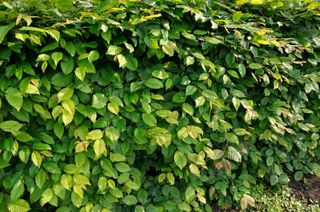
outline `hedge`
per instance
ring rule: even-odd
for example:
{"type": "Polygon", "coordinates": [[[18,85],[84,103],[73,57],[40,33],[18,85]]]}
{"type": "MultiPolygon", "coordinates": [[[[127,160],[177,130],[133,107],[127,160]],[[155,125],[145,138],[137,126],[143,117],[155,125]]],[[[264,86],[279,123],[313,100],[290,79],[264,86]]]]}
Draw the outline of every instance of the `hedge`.
{"type": "Polygon", "coordinates": [[[320,105],[319,85],[320,79],[320,4],[316,1],[303,0],[287,1],[238,0],[234,1],[124,1],[70,1],[66,0],[34,1],[15,1],[2,2],[0,9],[0,95],[1,99],[0,122],[0,194],[1,210],[19,212],[31,210],[88,211],[211,211],[214,204],[224,208],[236,207],[244,209],[254,205],[254,189],[264,184],[275,186],[288,183],[290,179],[301,180],[307,174],[320,175],[319,155],[320,105]]]}

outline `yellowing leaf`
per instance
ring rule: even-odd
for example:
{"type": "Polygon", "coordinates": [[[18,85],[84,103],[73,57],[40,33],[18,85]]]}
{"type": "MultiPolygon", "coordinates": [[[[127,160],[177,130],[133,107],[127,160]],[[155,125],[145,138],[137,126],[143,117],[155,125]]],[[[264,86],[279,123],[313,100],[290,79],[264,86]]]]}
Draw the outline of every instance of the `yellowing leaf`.
{"type": "Polygon", "coordinates": [[[228,158],[231,158],[229,159],[233,160],[237,162],[241,162],[242,157],[239,151],[234,148],[235,147],[230,146],[229,145],[227,154],[228,158]]]}
{"type": "Polygon", "coordinates": [[[51,188],[47,188],[42,194],[42,196],[40,200],[40,205],[42,206],[49,202],[53,197],[54,196],[53,191],[51,188]]]}
{"type": "Polygon", "coordinates": [[[95,153],[97,157],[98,158],[102,156],[103,155],[105,155],[106,157],[107,152],[106,145],[103,139],[99,139],[95,141],[93,147],[95,153]]]}
{"type": "Polygon", "coordinates": [[[120,54],[116,56],[117,59],[119,64],[119,68],[123,68],[127,67],[127,61],[125,56],[121,54],[120,54]]]}
{"type": "Polygon", "coordinates": [[[103,131],[102,131],[98,129],[99,130],[93,130],[88,133],[86,137],[86,140],[97,140],[102,138],[103,136],[103,131]]]}
{"type": "Polygon", "coordinates": [[[108,47],[107,53],[105,54],[109,55],[113,55],[114,56],[120,54],[122,50],[122,48],[117,46],[111,45],[108,47]]]}
{"type": "Polygon", "coordinates": [[[35,165],[40,168],[40,167],[42,163],[42,157],[40,153],[36,151],[33,151],[31,155],[31,159],[34,164],[35,165]]]}
{"type": "Polygon", "coordinates": [[[30,206],[27,201],[26,201],[22,199],[18,199],[13,201],[11,200],[8,204],[8,210],[11,212],[26,212],[30,210],[30,206]]]}
{"type": "Polygon", "coordinates": [[[118,104],[114,102],[109,102],[107,106],[109,111],[117,115],[118,115],[120,109],[119,108],[118,104]]]}
{"type": "Polygon", "coordinates": [[[255,201],[250,195],[246,194],[244,194],[240,201],[241,209],[245,210],[248,206],[250,206],[254,207],[255,205],[255,201]]]}
{"type": "Polygon", "coordinates": [[[224,156],[224,151],[217,149],[212,150],[211,148],[207,147],[205,147],[204,150],[208,157],[213,160],[217,160],[221,158],[222,158],[223,154],[224,156]]]}
{"type": "Polygon", "coordinates": [[[195,175],[198,176],[200,176],[200,171],[196,165],[194,164],[190,164],[189,167],[190,172],[195,175]]]}
{"type": "Polygon", "coordinates": [[[68,190],[72,190],[71,189],[73,185],[73,183],[71,175],[63,174],[60,179],[60,182],[63,187],[68,190]]]}
{"type": "Polygon", "coordinates": [[[57,95],[58,101],[59,102],[65,101],[66,100],[70,100],[71,96],[72,98],[73,93],[73,89],[66,87],[68,88],[65,88],[59,91],[57,95]]]}
{"type": "Polygon", "coordinates": [[[264,3],[266,1],[264,0],[251,0],[251,2],[250,3],[255,5],[259,5],[264,3]]]}

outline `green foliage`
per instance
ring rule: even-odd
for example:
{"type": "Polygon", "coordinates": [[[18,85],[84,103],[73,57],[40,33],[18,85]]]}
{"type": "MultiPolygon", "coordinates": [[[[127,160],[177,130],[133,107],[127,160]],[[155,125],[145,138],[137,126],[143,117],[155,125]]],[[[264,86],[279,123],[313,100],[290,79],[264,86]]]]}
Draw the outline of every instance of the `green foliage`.
{"type": "Polygon", "coordinates": [[[223,4],[218,1],[114,1],[15,1],[3,2],[0,8],[0,62],[1,66],[0,83],[0,181],[0,200],[2,209],[12,211],[25,211],[42,208],[60,211],[211,211],[212,202],[227,208],[237,204],[243,209],[254,205],[252,190],[258,182],[267,182],[274,186],[289,183],[289,172],[299,181],[306,174],[319,174],[319,162],[320,97],[319,92],[320,18],[319,3],[307,0],[285,1],[240,0],[223,4]]]}

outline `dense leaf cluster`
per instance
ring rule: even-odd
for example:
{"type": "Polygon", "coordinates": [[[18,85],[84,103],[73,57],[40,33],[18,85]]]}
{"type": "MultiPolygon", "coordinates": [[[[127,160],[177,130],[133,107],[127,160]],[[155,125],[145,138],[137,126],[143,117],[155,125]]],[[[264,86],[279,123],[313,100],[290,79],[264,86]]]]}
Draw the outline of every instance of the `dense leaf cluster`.
{"type": "Polygon", "coordinates": [[[267,182],[274,186],[288,183],[290,173],[298,181],[307,173],[320,175],[319,157],[320,101],[319,89],[320,75],[320,18],[319,3],[315,1],[285,1],[239,0],[235,2],[209,1],[186,3],[182,1],[72,1],[43,1],[38,7],[34,0],[24,1],[10,1],[2,3],[0,14],[0,65],[0,195],[1,209],[21,212],[42,207],[60,211],[210,211],[213,203],[225,208],[240,204],[242,208],[254,205],[254,199],[249,195],[258,183],[267,182]]]}

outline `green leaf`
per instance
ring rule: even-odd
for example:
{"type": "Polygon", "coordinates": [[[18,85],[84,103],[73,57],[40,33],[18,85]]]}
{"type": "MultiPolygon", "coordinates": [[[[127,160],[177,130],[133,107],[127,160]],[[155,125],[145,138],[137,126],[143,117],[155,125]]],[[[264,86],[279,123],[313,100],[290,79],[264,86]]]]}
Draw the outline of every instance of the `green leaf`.
{"type": "MultiPolygon", "coordinates": [[[[47,52],[58,48],[59,46],[57,42],[53,42],[46,45],[46,46],[41,49],[41,53],[47,52]]],[[[50,56],[46,54],[42,54],[38,56],[38,59],[40,59],[40,57],[44,56],[43,61],[46,61],[50,59],[50,56]]]]}
{"type": "Polygon", "coordinates": [[[64,133],[64,129],[63,125],[57,122],[56,122],[54,126],[54,132],[56,136],[60,139],[61,139],[64,133]]]}
{"type": "Polygon", "coordinates": [[[238,69],[239,73],[242,78],[246,75],[246,67],[242,64],[238,64],[238,69]]]}
{"type": "Polygon", "coordinates": [[[64,47],[69,54],[70,54],[73,58],[76,52],[76,48],[75,45],[71,42],[70,41],[66,43],[65,47],[64,47]]]}
{"type": "Polygon", "coordinates": [[[121,162],[126,160],[126,157],[123,155],[119,153],[110,153],[110,160],[113,162],[121,162]]]}
{"type": "Polygon", "coordinates": [[[41,189],[46,181],[46,178],[45,173],[41,168],[35,177],[35,182],[37,186],[41,189]]]}
{"type": "Polygon", "coordinates": [[[110,192],[114,197],[119,198],[123,198],[123,193],[120,189],[116,188],[114,188],[110,190],[110,192]]]}
{"type": "Polygon", "coordinates": [[[320,164],[314,163],[312,163],[311,166],[312,171],[313,171],[316,176],[320,177],[320,164]]]}
{"type": "Polygon", "coordinates": [[[144,82],[145,85],[149,88],[154,89],[158,89],[163,88],[163,83],[159,80],[155,78],[151,78],[145,81],[144,82]]]}
{"type": "Polygon", "coordinates": [[[274,158],[271,156],[267,157],[267,158],[266,162],[267,166],[272,166],[274,162],[274,158]]]}
{"type": "Polygon", "coordinates": [[[112,35],[110,30],[109,30],[105,32],[102,32],[101,34],[102,38],[106,41],[107,41],[108,45],[110,43],[111,37],[112,35]]]}
{"type": "Polygon", "coordinates": [[[249,68],[254,69],[259,69],[263,68],[263,66],[257,63],[251,63],[250,65],[249,63],[249,68]]]}
{"type": "Polygon", "coordinates": [[[107,178],[103,176],[99,177],[98,183],[98,187],[100,191],[104,191],[106,189],[107,185],[107,178]]]}
{"type": "Polygon", "coordinates": [[[176,151],[174,155],[174,161],[179,168],[182,169],[187,165],[187,159],[185,155],[181,152],[180,151],[176,151]]]}
{"type": "Polygon", "coordinates": [[[159,49],[158,40],[154,38],[146,37],[145,36],[144,40],[147,46],[151,49],[159,49]]]}
{"type": "Polygon", "coordinates": [[[60,63],[61,67],[62,70],[65,75],[67,75],[72,72],[74,68],[74,64],[73,59],[69,58],[67,59],[66,59],[60,63]]]}
{"type": "Polygon", "coordinates": [[[59,62],[63,59],[63,54],[60,52],[55,52],[51,54],[51,57],[54,62],[55,66],[57,66],[59,62]]]}
{"type": "Polygon", "coordinates": [[[76,206],[78,208],[80,207],[82,202],[82,198],[77,194],[73,191],[72,193],[71,191],[71,201],[75,207],[76,206]]]}
{"type": "Polygon", "coordinates": [[[183,107],[183,111],[192,116],[194,112],[194,111],[193,107],[189,104],[188,103],[184,103],[182,106],[183,107]]]}
{"type": "Polygon", "coordinates": [[[294,178],[296,181],[300,181],[303,177],[303,172],[301,171],[297,171],[296,173],[295,171],[294,178]]]}
{"type": "Polygon", "coordinates": [[[193,201],[196,195],[195,193],[195,189],[192,187],[190,186],[186,189],[185,194],[185,198],[187,202],[189,202],[193,201]]]}
{"type": "Polygon", "coordinates": [[[236,97],[241,98],[245,98],[246,96],[242,91],[235,89],[231,89],[231,94],[236,97]]]}
{"type": "Polygon", "coordinates": [[[59,42],[60,36],[60,32],[57,30],[53,29],[50,29],[46,30],[47,35],[48,34],[58,42],[59,42]]]}
{"type": "Polygon", "coordinates": [[[238,138],[235,134],[231,133],[227,133],[226,135],[225,133],[225,138],[230,142],[235,143],[239,143],[239,139],[238,138]]]}
{"type": "Polygon", "coordinates": [[[11,87],[9,87],[6,91],[5,97],[9,104],[14,107],[17,111],[20,111],[21,108],[23,103],[23,99],[22,94],[18,89],[11,87]]]}
{"type": "Polygon", "coordinates": [[[125,196],[122,200],[126,205],[136,205],[137,203],[137,198],[135,196],[131,195],[129,195],[125,196]]]}
{"type": "Polygon", "coordinates": [[[131,169],[129,165],[123,162],[120,162],[115,164],[115,168],[120,172],[125,173],[125,172],[129,172],[131,169]]]}
{"type": "Polygon", "coordinates": [[[184,92],[178,92],[174,94],[172,98],[172,101],[178,103],[184,103],[186,98],[186,97],[184,92]]]}
{"type": "Polygon", "coordinates": [[[272,186],[278,183],[278,176],[274,174],[273,173],[270,177],[270,182],[272,186]]]}
{"type": "Polygon", "coordinates": [[[126,55],[125,58],[127,62],[127,66],[126,66],[129,70],[133,71],[137,70],[138,66],[138,60],[134,57],[131,55],[126,55]]]}
{"type": "Polygon", "coordinates": [[[23,126],[23,125],[16,121],[10,120],[2,122],[0,124],[0,129],[6,132],[17,133],[23,126]]]}
{"type": "Polygon", "coordinates": [[[210,37],[206,36],[205,39],[205,41],[211,44],[216,45],[222,43],[222,41],[214,37],[210,37]]]}
{"type": "Polygon", "coordinates": [[[234,63],[235,63],[235,57],[233,53],[227,53],[225,60],[228,66],[228,67],[232,68],[234,63]]]}
{"type": "MultiPolygon", "coordinates": [[[[197,91],[197,88],[195,86],[189,85],[186,87],[186,96],[189,96],[193,94],[197,91]]],[[[197,103],[197,100],[196,101],[197,103]]]]}
{"type": "Polygon", "coordinates": [[[11,24],[3,26],[0,26],[0,42],[1,44],[8,33],[15,25],[16,24],[12,23],[11,24]]]}
{"type": "Polygon", "coordinates": [[[13,187],[10,194],[10,200],[15,201],[20,197],[22,196],[25,190],[24,185],[22,182],[22,180],[19,180],[13,187]]]}
{"type": "Polygon", "coordinates": [[[20,132],[20,133],[16,135],[16,138],[18,141],[25,142],[31,141],[33,139],[31,135],[25,132],[20,132]]]}
{"type": "Polygon", "coordinates": [[[93,107],[97,109],[105,108],[107,103],[107,99],[108,100],[106,96],[105,95],[101,93],[96,93],[98,94],[94,94],[92,97],[92,107],[93,107]]]}
{"type": "Polygon", "coordinates": [[[236,128],[235,130],[234,128],[234,133],[239,136],[250,135],[251,135],[248,131],[242,128],[236,128]]]}
{"type": "Polygon", "coordinates": [[[145,124],[151,127],[153,127],[157,125],[157,120],[154,115],[153,115],[149,113],[143,113],[142,116],[142,118],[145,124]]]}
{"type": "Polygon", "coordinates": [[[88,60],[91,64],[92,63],[97,60],[98,60],[100,56],[98,51],[94,50],[90,52],[89,51],[88,60]]]}
{"type": "Polygon", "coordinates": [[[48,172],[54,174],[60,174],[61,172],[60,168],[59,168],[58,164],[54,163],[56,162],[47,161],[43,163],[43,168],[48,172]]]}
{"type": "Polygon", "coordinates": [[[26,201],[22,199],[18,199],[13,201],[11,200],[8,204],[8,210],[11,212],[26,212],[30,210],[31,209],[27,201],[26,201]]]}

